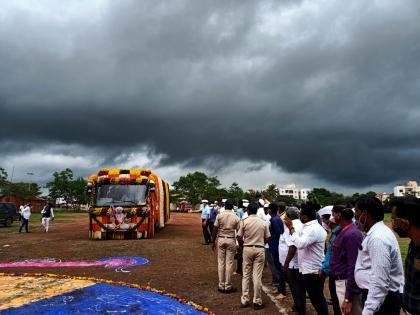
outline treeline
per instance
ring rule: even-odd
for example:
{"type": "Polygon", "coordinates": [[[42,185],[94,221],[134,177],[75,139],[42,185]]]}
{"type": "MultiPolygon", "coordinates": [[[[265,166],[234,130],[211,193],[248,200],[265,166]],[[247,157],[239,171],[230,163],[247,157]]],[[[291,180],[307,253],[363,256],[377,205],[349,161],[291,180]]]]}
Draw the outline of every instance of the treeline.
{"type": "MultiPolygon", "coordinates": [[[[220,182],[217,176],[211,177],[202,172],[197,171],[180,177],[179,180],[174,183],[171,198],[173,202],[177,202],[184,200],[193,205],[199,204],[202,199],[208,199],[210,202],[219,201],[223,198],[229,198],[237,201],[241,199],[256,200],[261,195],[268,200],[272,202],[276,202],[283,201],[290,205],[302,204],[302,200],[295,200],[294,197],[281,195],[279,189],[276,184],[271,184],[261,190],[245,190],[239,186],[236,182],[232,183],[229,187],[222,187],[220,182]]],[[[377,196],[376,192],[370,191],[366,193],[356,193],[350,196],[346,196],[340,193],[330,191],[324,188],[314,188],[308,196],[308,201],[319,204],[323,206],[332,205],[338,202],[349,202],[353,203],[362,197],[371,196],[377,196]]]]}
{"type": "MultiPolygon", "coordinates": [[[[46,185],[49,191],[48,195],[44,197],[54,203],[55,203],[56,199],[61,198],[68,204],[80,205],[86,203],[88,199],[86,192],[86,187],[87,181],[82,177],[75,178],[72,170],[68,168],[58,172],[54,172],[52,181],[48,182],[46,185]]],[[[42,195],[41,186],[36,183],[22,182],[12,182],[8,180],[8,174],[4,169],[0,167],[0,195],[15,195],[18,199],[29,200],[42,195]]]]}
{"type": "MultiPolygon", "coordinates": [[[[290,205],[300,204],[302,200],[295,200],[293,197],[281,195],[279,189],[276,184],[271,184],[260,190],[243,190],[236,181],[228,187],[223,187],[216,175],[212,177],[202,172],[197,171],[180,177],[173,185],[171,192],[171,202],[177,202],[184,200],[192,205],[199,204],[202,199],[207,199],[211,202],[225,198],[233,199],[237,201],[242,199],[257,200],[260,195],[272,202],[276,202],[283,201],[290,205]]],[[[63,198],[67,204],[74,204],[78,205],[87,203],[88,197],[85,189],[87,181],[82,177],[75,178],[72,170],[68,168],[64,170],[52,173],[52,180],[45,185],[49,191],[48,195],[44,197],[54,202],[59,198],[63,198]]],[[[4,169],[0,167],[0,194],[11,194],[16,196],[20,199],[30,199],[42,195],[41,187],[37,183],[21,182],[11,183],[8,179],[8,174],[4,169]]],[[[331,205],[341,201],[354,203],[360,198],[367,196],[377,196],[376,192],[372,191],[365,193],[358,193],[348,196],[322,188],[314,188],[308,196],[308,200],[323,206],[331,205]]]]}

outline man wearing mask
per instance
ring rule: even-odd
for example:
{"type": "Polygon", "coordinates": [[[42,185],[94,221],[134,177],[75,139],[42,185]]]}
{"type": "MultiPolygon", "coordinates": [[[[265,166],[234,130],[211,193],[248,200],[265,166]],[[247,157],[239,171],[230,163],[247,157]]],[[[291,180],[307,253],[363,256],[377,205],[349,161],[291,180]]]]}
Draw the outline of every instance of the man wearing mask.
{"type": "Polygon", "coordinates": [[[300,271],[303,276],[304,284],[309,297],[318,315],[328,315],[328,306],[323,292],[324,286],[324,280],[319,276],[319,272],[324,256],[325,243],[327,235],[327,233],[319,223],[316,218],[316,207],[312,204],[308,203],[303,205],[300,213],[300,217],[303,224],[301,235],[298,234],[294,229],[292,221],[286,217],[284,222],[290,231],[291,239],[295,247],[300,250],[299,255],[301,256],[298,261],[301,261],[300,271]]]}
{"type": "Polygon", "coordinates": [[[363,310],[361,314],[366,315],[374,314],[379,315],[399,315],[401,307],[400,298],[400,290],[401,286],[404,282],[401,256],[398,242],[394,234],[391,229],[387,227],[383,221],[384,217],[384,209],[380,200],[374,197],[360,199],[355,206],[361,213],[359,220],[367,233],[359,249],[355,267],[354,277],[358,287],[362,289],[363,310]]]}
{"type": "Polygon", "coordinates": [[[405,283],[403,297],[403,307],[407,314],[420,314],[420,199],[413,197],[403,197],[391,203],[392,217],[392,226],[395,232],[401,237],[409,237],[411,240],[405,262],[405,266],[404,270],[405,274],[405,283]]]}

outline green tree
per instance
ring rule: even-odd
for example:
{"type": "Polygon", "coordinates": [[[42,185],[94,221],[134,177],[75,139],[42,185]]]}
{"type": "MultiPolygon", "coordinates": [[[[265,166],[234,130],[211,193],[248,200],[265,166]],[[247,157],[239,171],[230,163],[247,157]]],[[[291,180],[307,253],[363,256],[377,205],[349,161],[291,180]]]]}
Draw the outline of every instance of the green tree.
{"type": "Polygon", "coordinates": [[[4,189],[5,190],[9,183],[7,180],[8,176],[7,172],[2,168],[0,166],[0,193],[3,193],[4,189]]]}
{"type": "Polygon", "coordinates": [[[58,172],[54,172],[53,175],[54,178],[52,182],[47,183],[47,187],[49,190],[49,199],[55,200],[58,198],[62,198],[68,203],[72,203],[73,201],[72,187],[73,175],[73,171],[67,167],[65,170],[58,172]]]}
{"type": "Polygon", "coordinates": [[[15,183],[8,183],[4,190],[4,194],[8,194],[16,196],[19,199],[32,199],[41,195],[41,187],[36,183],[32,183],[19,182],[15,183]]]}
{"type": "Polygon", "coordinates": [[[308,200],[312,202],[320,204],[322,206],[332,205],[338,202],[347,200],[346,199],[346,197],[342,194],[334,192],[332,192],[324,188],[314,188],[308,195],[308,200]]]}
{"type": "Polygon", "coordinates": [[[261,197],[262,193],[262,192],[258,190],[250,189],[244,193],[244,199],[246,199],[251,202],[257,202],[260,195],[261,197]]]}
{"type": "Polygon", "coordinates": [[[293,197],[286,195],[279,195],[276,199],[275,201],[280,202],[285,202],[288,206],[292,206],[297,204],[297,202],[293,197]]]}
{"type": "Polygon", "coordinates": [[[78,177],[77,179],[70,182],[71,196],[73,200],[77,205],[86,204],[88,201],[88,195],[86,190],[87,182],[83,177],[78,177]]]}
{"type": "Polygon", "coordinates": [[[244,193],[244,192],[237,182],[233,182],[226,192],[226,197],[237,201],[243,199],[244,193]]]}
{"type": "Polygon", "coordinates": [[[197,171],[180,177],[178,181],[173,184],[175,192],[179,194],[181,198],[186,198],[187,201],[194,205],[199,203],[202,199],[206,198],[211,200],[215,198],[219,195],[220,191],[218,187],[220,186],[220,181],[215,177],[208,177],[205,173],[197,171]]]}
{"type": "Polygon", "coordinates": [[[280,195],[279,190],[276,184],[270,184],[262,191],[262,195],[268,200],[271,202],[277,201],[280,195]]]}

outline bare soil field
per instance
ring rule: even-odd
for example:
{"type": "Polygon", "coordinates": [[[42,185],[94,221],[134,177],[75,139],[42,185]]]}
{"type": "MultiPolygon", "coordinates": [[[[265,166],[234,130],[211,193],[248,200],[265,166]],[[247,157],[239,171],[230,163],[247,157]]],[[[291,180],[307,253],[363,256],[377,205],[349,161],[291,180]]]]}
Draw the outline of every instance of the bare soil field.
{"type": "MultiPolygon", "coordinates": [[[[238,292],[230,294],[222,294],[217,291],[217,264],[216,253],[212,251],[211,246],[202,245],[202,239],[201,223],[199,214],[189,214],[173,213],[169,224],[152,239],[136,240],[118,240],[96,241],[88,239],[88,215],[84,213],[57,213],[56,220],[52,222],[49,233],[44,233],[36,215],[31,218],[30,227],[31,233],[18,233],[18,221],[10,228],[0,227],[0,262],[14,262],[29,259],[51,258],[60,259],[64,261],[89,261],[114,256],[134,256],[147,258],[151,261],[148,265],[131,267],[129,273],[118,272],[103,267],[23,268],[0,268],[0,272],[10,273],[33,272],[62,274],[78,276],[87,276],[146,285],[173,293],[207,307],[216,314],[248,314],[257,312],[251,308],[245,309],[240,309],[241,275],[233,275],[233,285],[238,288],[238,292]]],[[[281,313],[267,295],[263,294],[264,309],[256,313],[261,314],[289,313],[292,305],[291,295],[285,300],[280,303],[281,313]]],[[[266,268],[264,272],[263,282],[268,288],[271,278],[270,271],[266,268]]],[[[312,313],[311,307],[308,303],[308,314],[312,313]]]]}

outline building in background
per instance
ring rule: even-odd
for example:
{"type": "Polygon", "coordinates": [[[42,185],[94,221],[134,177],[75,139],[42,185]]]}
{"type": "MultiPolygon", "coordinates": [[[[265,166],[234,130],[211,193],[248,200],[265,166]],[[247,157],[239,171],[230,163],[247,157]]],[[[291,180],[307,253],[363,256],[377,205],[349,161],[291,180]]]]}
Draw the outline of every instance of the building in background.
{"type": "Polygon", "coordinates": [[[279,191],[280,195],[284,196],[288,196],[293,198],[296,200],[300,200],[305,201],[308,199],[308,195],[311,191],[312,190],[307,188],[303,188],[301,189],[297,188],[295,184],[290,184],[283,187],[285,188],[280,188],[279,191]]]}
{"type": "Polygon", "coordinates": [[[0,202],[9,202],[14,203],[18,210],[21,205],[32,204],[32,211],[35,212],[40,212],[43,208],[45,205],[46,201],[45,199],[40,197],[36,197],[29,199],[20,199],[18,198],[14,195],[0,195],[0,202]]]}
{"type": "Polygon", "coordinates": [[[383,203],[390,199],[391,198],[391,194],[384,192],[380,193],[379,192],[376,196],[376,198],[377,198],[383,203]]]}
{"type": "Polygon", "coordinates": [[[419,187],[416,181],[408,181],[405,185],[395,186],[394,189],[394,196],[397,197],[410,196],[414,196],[420,198],[420,185],[419,187]]]}

